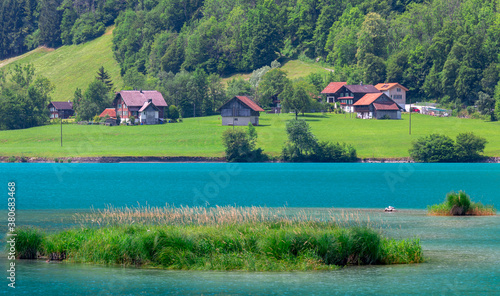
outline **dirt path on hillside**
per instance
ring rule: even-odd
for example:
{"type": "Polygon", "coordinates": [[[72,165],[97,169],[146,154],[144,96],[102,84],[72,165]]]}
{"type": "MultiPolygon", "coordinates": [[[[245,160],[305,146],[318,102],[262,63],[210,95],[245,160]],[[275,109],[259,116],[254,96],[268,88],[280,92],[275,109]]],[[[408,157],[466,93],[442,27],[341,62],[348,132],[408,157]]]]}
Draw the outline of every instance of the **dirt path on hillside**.
{"type": "Polygon", "coordinates": [[[45,46],[42,46],[37,48],[22,55],[7,59],[0,61],[0,68],[1,68],[13,62],[28,56],[34,53],[39,52],[50,52],[56,50],[53,48],[49,48],[45,46]]]}

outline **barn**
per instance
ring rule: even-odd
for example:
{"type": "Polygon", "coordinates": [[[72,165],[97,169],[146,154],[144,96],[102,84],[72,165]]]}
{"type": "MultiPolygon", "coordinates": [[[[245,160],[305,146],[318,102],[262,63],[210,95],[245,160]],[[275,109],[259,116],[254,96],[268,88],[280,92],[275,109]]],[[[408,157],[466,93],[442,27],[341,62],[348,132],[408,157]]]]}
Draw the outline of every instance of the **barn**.
{"type": "Polygon", "coordinates": [[[235,96],[224,104],[217,110],[221,112],[222,120],[222,125],[231,126],[229,125],[241,126],[245,126],[251,123],[256,126],[259,125],[259,120],[260,112],[265,111],[253,101],[249,98],[245,96],[235,96]]]}
{"type": "Polygon", "coordinates": [[[354,112],[357,112],[357,118],[366,119],[376,118],[377,119],[401,119],[401,112],[402,108],[393,100],[384,93],[367,93],[363,97],[353,104],[354,112]]]}

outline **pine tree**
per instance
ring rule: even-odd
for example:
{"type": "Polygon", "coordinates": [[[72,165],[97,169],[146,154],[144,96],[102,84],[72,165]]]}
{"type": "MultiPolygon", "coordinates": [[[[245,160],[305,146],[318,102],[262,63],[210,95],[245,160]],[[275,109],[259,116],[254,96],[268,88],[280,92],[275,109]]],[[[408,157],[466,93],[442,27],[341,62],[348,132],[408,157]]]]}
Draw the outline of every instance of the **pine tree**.
{"type": "Polygon", "coordinates": [[[105,70],[103,66],[100,66],[102,67],[98,70],[96,79],[104,83],[109,91],[112,91],[113,89],[113,84],[111,79],[109,75],[105,70]]]}

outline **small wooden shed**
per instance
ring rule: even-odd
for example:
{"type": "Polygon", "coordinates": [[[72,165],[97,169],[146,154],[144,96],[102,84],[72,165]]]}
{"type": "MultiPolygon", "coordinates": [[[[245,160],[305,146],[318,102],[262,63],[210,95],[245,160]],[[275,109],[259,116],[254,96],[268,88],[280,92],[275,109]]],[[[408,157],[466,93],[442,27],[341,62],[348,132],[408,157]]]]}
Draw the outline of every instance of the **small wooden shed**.
{"type": "Polygon", "coordinates": [[[251,123],[256,126],[259,125],[259,120],[260,112],[265,111],[253,101],[249,98],[245,96],[235,96],[224,104],[217,110],[221,112],[222,120],[222,125],[226,125],[245,126],[251,123]]]}

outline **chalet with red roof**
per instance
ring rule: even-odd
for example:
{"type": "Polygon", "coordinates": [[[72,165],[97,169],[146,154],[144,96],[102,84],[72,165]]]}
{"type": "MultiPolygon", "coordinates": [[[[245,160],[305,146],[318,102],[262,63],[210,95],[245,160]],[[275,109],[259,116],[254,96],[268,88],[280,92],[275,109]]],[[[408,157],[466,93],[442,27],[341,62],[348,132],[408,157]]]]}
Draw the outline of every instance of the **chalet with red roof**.
{"type": "Polygon", "coordinates": [[[326,95],[326,102],[329,103],[334,103],[336,102],[336,98],[338,98],[338,92],[343,86],[347,84],[346,82],[332,82],[328,84],[328,86],[320,93],[326,95]]]}
{"type": "Polygon", "coordinates": [[[406,93],[408,90],[407,88],[398,83],[380,83],[374,86],[377,88],[377,89],[385,94],[397,103],[400,107],[404,108],[405,107],[406,99],[406,93]]]}
{"type": "Polygon", "coordinates": [[[367,93],[363,97],[353,104],[354,112],[357,112],[357,118],[368,119],[374,118],[379,119],[401,119],[401,110],[404,110],[393,100],[384,93],[367,93]]]}
{"type": "Polygon", "coordinates": [[[340,103],[342,109],[347,112],[353,112],[354,110],[353,104],[357,102],[360,99],[366,94],[371,93],[379,93],[381,92],[372,85],[366,85],[362,84],[356,85],[348,85],[344,82],[332,82],[320,93],[326,94],[327,98],[327,102],[331,103],[338,102],[340,103]]]}
{"type": "Polygon", "coordinates": [[[221,112],[222,120],[222,125],[228,125],[245,126],[251,123],[256,126],[259,125],[259,120],[260,112],[264,111],[261,107],[257,105],[254,101],[249,98],[245,96],[236,96],[231,99],[225,103],[217,110],[221,112]]]}
{"type": "Polygon", "coordinates": [[[47,107],[49,109],[50,115],[50,119],[61,118],[66,119],[74,115],[73,104],[73,103],[69,101],[65,101],[61,102],[60,101],[56,101],[54,102],[50,102],[47,107]]]}
{"type": "Polygon", "coordinates": [[[145,91],[141,90],[139,91],[133,90],[135,91],[121,91],[117,93],[113,102],[113,105],[115,109],[116,115],[120,117],[122,122],[127,122],[131,116],[135,116],[135,122],[142,124],[158,124],[165,118],[167,105],[161,93],[157,91],[145,91]]]}

